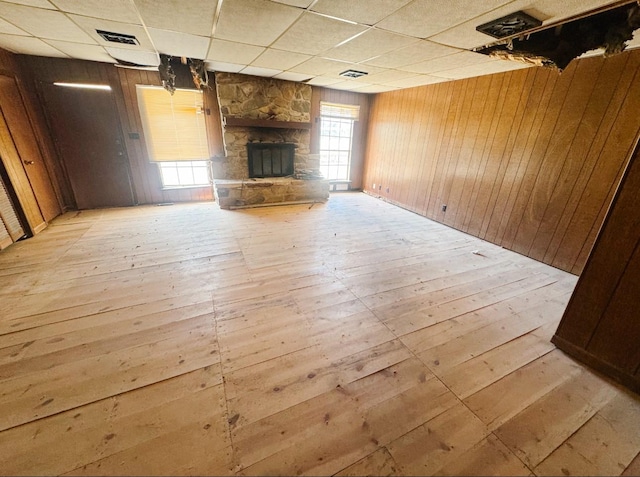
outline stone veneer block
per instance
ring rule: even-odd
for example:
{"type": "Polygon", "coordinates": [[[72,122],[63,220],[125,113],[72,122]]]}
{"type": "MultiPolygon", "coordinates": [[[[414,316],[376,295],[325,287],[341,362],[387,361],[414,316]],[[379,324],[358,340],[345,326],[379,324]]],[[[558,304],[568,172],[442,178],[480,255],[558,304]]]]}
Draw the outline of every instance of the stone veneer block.
{"type": "Polygon", "coordinates": [[[221,208],[226,209],[252,207],[264,205],[274,205],[284,203],[298,203],[323,202],[329,199],[329,180],[299,180],[301,179],[283,178],[254,179],[244,180],[214,180],[216,200],[221,208]]]}

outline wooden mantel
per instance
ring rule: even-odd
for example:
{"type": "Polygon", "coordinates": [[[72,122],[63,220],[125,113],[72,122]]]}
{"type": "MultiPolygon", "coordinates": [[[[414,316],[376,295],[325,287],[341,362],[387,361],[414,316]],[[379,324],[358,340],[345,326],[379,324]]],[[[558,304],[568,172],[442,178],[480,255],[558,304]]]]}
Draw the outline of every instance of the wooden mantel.
{"type": "Polygon", "coordinates": [[[311,129],[311,122],[280,121],[273,120],[253,119],[230,117],[224,117],[224,122],[226,126],[248,127],[267,128],[294,129],[311,129]]]}

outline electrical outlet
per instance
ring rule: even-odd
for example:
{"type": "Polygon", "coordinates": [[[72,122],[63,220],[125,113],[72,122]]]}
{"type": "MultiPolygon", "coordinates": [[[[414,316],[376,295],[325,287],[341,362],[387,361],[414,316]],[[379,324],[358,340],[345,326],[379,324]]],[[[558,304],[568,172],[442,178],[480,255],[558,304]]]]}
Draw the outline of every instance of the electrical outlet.
{"type": "Polygon", "coordinates": [[[376,188],[376,185],[374,182],[372,187],[375,191],[376,188]]]}
{"type": "Polygon", "coordinates": [[[442,212],[446,212],[447,208],[447,206],[448,205],[444,204],[442,206],[442,212]]]}
{"type": "Polygon", "coordinates": [[[390,192],[390,188],[388,186],[386,189],[386,193],[389,193],[390,192]]]}

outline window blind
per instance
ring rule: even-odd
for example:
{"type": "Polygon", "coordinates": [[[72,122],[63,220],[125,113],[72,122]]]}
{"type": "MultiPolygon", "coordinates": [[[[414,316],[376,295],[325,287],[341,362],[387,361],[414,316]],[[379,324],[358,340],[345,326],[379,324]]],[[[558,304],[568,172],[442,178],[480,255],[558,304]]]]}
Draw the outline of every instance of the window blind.
{"type": "Polygon", "coordinates": [[[350,119],[355,121],[359,120],[359,113],[360,105],[350,105],[333,103],[325,102],[320,102],[320,115],[322,116],[350,119]]]}
{"type": "Polygon", "coordinates": [[[176,90],[172,96],[164,88],[159,87],[136,85],[140,113],[150,161],[154,162],[175,161],[209,160],[209,153],[206,132],[202,92],[193,90],[176,90]]]}

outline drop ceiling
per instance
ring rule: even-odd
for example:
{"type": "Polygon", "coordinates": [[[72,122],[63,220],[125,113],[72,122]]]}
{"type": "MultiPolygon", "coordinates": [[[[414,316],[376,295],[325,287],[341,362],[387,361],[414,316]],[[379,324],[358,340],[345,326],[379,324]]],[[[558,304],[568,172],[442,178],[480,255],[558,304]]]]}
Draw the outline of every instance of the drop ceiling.
{"type": "MultiPolygon", "coordinates": [[[[0,47],[19,54],[80,59],[111,63],[124,62],[155,66],[159,63],[158,53],[204,59],[209,70],[246,73],[365,93],[375,93],[524,68],[524,63],[493,59],[470,50],[494,42],[492,37],[476,31],[476,26],[516,11],[521,10],[548,24],[604,6],[621,2],[596,0],[207,0],[196,2],[176,0],[0,0],[0,47]],[[138,39],[138,45],[109,43],[96,33],[97,29],[133,35],[138,39]],[[367,76],[351,79],[338,75],[347,69],[367,72],[367,76]]],[[[640,47],[639,34],[629,46],[640,47]]]]}

